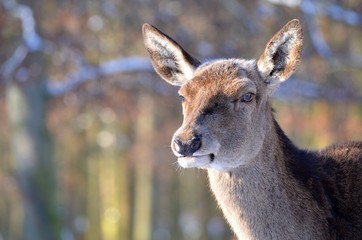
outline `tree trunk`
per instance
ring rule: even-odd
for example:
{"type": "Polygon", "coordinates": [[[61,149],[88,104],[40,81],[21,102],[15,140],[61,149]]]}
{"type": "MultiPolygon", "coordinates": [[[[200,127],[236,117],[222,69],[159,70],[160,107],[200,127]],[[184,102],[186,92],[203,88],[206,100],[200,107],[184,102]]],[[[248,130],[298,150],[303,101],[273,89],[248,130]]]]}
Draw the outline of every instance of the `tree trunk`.
{"type": "Polygon", "coordinates": [[[135,189],[133,234],[133,239],[138,240],[142,240],[151,239],[152,235],[152,206],[153,178],[153,171],[152,167],[153,163],[152,139],[154,126],[154,114],[155,108],[153,100],[149,95],[144,94],[139,97],[138,108],[140,110],[138,120],[135,124],[136,128],[136,144],[134,153],[135,157],[134,161],[135,167],[135,189]]]}
{"type": "Polygon", "coordinates": [[[45,93],[45,81],[39,81],[22,86],[14,83],[8,85],[6,95],[8,112],[11,129],[12,150],[14,157],[14,171],[22,197],[24,214],[23,229],[23,239],[28,240],[34,239],[39,240],[60,239],[60,220],[57,212],[56,189],[56,178],[53,154],[53,144],[46,123],[46,109],[47,103],[45,93]]]}

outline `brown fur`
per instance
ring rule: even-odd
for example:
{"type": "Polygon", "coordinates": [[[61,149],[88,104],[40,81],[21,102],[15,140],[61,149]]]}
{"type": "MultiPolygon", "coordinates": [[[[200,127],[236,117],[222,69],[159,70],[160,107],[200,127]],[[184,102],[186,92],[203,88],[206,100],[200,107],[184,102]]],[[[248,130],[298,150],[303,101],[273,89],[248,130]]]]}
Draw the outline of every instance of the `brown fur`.
{"type": "Polygon", "coordinates": [[[156,71],[164,79],[170,83],[181,87],[179,92],[183,99],[183,108],[184,120],[182,126],[175,132],[171,145],[180,165],[184,167],[195,167],[207,169],[211,188],[226,218],[239,239],[362,239],[362,142],[354,142],[333,146],[318,152],[312,152],[299,149],[288,139],[274,119],[269,99],[280,83],[288,78],[294,71],[298,64],[302,47],[302,31],[298,20],[292,20],[269,41],[259,60],[225,59],[210,61],[202,64],[190,56],[173,40],[152,26],[145,24],[143,30],[146,48],[149,52],[156,71]]]}

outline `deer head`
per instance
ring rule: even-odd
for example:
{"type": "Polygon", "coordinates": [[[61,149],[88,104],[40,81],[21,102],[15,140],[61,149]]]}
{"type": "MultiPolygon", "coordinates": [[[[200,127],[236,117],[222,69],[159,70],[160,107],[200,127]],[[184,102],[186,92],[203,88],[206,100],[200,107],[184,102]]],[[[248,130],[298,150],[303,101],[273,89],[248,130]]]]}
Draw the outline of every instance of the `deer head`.
{"type": "Polygon", "coordinates": [[[179,164],[184,167],[212,168],[221,171],[226,171],[249,163],[260,151],[273,123],[272,111],[268,100],[277,88],[281,82],[285,81],[294,71],[299,62],[302,45],[302,30],[298,20],[292,20],[283,27],[267,44],[264,51],[258,60],[232,59],[221,59],[201,63],[189,54],[171,38],[154,27],[148,24],[143,24],[144,43],[150,55],[155,71],[170,84],[180,86],[179,94],[181,99],[184,118],[182,126],[176,131],[172,139],[171,145],[173,153],[178,157],[179,164]]]}

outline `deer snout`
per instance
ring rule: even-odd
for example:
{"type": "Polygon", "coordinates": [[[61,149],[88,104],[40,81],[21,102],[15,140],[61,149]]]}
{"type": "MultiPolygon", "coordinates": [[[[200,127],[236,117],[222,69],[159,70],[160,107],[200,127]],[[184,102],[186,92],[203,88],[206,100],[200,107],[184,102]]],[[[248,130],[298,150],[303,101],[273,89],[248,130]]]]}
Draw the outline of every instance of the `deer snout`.
{"type": "Polygon", "coordinates": [[[180,137],[175,137],[173,142],[172,145],[173,150],[179,154],[184,157],[191,156],[197,151],[201,148],[202,143],[202,139],[201,135],[195,135],[191,140],[187,141],[182,141],[180,137]]]}

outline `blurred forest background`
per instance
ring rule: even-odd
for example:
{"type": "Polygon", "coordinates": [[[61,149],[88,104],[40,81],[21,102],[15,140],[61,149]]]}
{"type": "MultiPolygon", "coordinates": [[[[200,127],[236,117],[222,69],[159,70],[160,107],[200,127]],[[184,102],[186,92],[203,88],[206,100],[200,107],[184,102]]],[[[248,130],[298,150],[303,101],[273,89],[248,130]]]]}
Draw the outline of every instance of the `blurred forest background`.
{"type": "Polygon", "coordinates": [[[193,55],[201,60],[219,57],[258,58],[268,40],[290,19],[297,18],[301,20],[304,30],[304,47],[301,65],[291,79],[280,88],[274,99],[275,114],[282,127],[297,145],[314,149],[349,139],[362,139],[362,0],[356,0],[259,0],[255,1],[229,0],[168,1],[164,0],[90,0],[86,1],[64,0],[2,0],[0,8],[0,177],[0,240],[34,239],[39,240],[100,240],[125,239],[129,240],[234,239],[210,193],[204,171],[179,169],[169,147],[171,136],[181,123],[181,109],[176,94],[177,89],[166,84],[154,74],[144,48],[141,33],[141,24],[148,21],[173,37],[193,55]]]}

